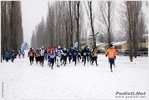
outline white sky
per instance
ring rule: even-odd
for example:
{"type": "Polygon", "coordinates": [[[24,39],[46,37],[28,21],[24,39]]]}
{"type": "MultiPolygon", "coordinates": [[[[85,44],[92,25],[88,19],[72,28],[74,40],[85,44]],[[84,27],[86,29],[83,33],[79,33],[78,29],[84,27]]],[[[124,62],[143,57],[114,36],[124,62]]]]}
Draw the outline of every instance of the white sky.
{"type": "Polygon", "coordinates": [[[38,24],[41,20],[43,16],[45,20],[46,19],[48,8],[48,1],[44,0],[46,1],[42,0],[44,1],[39,0],[27,1],[23,0],[22,2],[21,0],[22,14],[22,20],[23,28],[24,38],[24,42],[27,42],[30,46],[30,42],[33,31],[34,30],[36,25],[38,25],[38,24]]]}

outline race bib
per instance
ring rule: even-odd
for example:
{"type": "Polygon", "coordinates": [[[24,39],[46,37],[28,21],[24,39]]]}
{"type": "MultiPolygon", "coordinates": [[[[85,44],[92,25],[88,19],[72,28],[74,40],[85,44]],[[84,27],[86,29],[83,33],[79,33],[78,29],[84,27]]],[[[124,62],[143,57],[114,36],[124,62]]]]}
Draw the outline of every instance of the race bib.
{"type": "Polygon", "coordinates": [[[33,53],[30,53],[30,56],[33,56],[33,53]]]}
{"type": "Polygon", "coordinates": [[[77,53],[74,53],[75,56],[77,53]]]}
{"type": "Polygon", "coordinates": [[[64,53],[64,57],[65,56],[68,54],[64,53]]]}
{"type": "Polygon", "coordinates": [[[94,54],[95,57],[97,57],[97,54],[94,54]]]}
{"type": "Polygon", "coordinates": [[[110,56],[113,56],[113,54],[114,53],[110,52],[110,56]]]}

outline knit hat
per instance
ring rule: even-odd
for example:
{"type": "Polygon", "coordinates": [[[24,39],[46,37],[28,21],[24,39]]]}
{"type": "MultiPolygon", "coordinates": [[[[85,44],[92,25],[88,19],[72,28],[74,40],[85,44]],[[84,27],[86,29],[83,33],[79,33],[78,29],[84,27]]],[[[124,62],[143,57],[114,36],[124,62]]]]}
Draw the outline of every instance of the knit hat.
{"type": "Polygon", "coordinates": [[[113,47],[112,43],[111,45],[110,43],[110,47],[113,47]]]}

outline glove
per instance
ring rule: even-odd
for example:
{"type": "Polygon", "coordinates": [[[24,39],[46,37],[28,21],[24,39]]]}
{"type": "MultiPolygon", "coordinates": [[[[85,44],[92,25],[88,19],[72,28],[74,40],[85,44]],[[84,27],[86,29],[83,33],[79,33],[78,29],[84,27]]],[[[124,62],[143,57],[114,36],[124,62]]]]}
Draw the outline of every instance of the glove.
{"type": "Polygon", "coordinates": [[[113,57],[116,59],[116,56],[113,57]]]}
{"type": "Polygon", "coordinates": [[[105,55],[106,57],[108,56],[106,55],[105,55]]]}

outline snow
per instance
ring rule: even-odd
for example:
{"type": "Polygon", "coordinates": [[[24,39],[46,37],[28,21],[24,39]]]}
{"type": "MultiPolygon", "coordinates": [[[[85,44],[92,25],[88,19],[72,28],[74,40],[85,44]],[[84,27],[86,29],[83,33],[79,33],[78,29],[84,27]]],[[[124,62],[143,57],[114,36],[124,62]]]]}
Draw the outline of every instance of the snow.
{"type": "Polygon", "coordinates": [[[128,41],[119,41],[121,42],[117,42],[112,45],[116,46],[120,46],[126,43],[128,41]]]}
{"type": "Polygon", "coordinates": [[[144,34],[143,37],[148,37],[148,34],[144,34]]]}
{"type": "Polygon", "coordinates": [[[102,43],[97,43],[96,46],[102,46],[100,45],[106,46],[108,44],[102,43]]]}
{"type": "MultiPolygon", "coordinates": [[[[99,54],[98,57],[98,66],[94,65],[90,65],[90,63],[87,63],[85,67],[84,65],[83,67],[83,63],[77,63],[76,67],[73,62],[69,64],[69,62],[66,66],[56,67],[56,63],[53,70],[47,65],[47,61],[45,61],[44,66],[44,67],[35,64],[31,65],[29,64],[29,60],[26,54],[24,58],[20,58],[22,59],[16,58],[14,61],[14,63],[10,62],[11,61],[7,62],[3,61],[0,65],[0,83],[1,81],[2,85],[0,88],[2,94],[1,99],[119,99],[121,98],[116,98],[116,92],[146,92],[145,97],[141,99],[148,99],[148,78],[149,80],[148,73],[148,57],[140,57],[134,58],[134,62],[130,62],[128,56],[117,56],[116,61],[116,67],[113,67],[113,72],[110,72],[110,66],[109,68],[108,58],[103,55],[99,54]]],[[[138,99],[139,99],[141,98],[139,96],[138,99]]]]}

